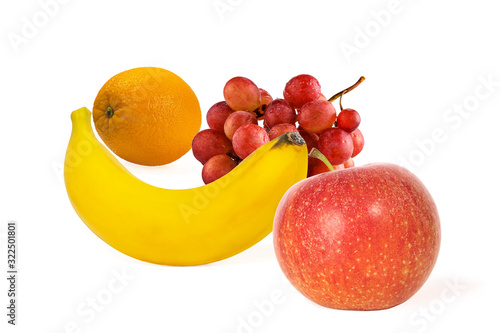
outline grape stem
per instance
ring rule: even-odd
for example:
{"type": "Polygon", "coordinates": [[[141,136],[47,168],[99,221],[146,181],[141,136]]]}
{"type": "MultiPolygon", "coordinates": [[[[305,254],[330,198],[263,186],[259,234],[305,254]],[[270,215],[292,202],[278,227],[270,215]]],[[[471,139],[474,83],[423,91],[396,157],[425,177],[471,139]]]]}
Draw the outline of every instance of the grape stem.
{"type": "Polygon", "coordinates": [[[340,96],[339,101],[340,110],[342,111],[343,109],[342,102],[342,98],[345,92],[346,91],[343,91],[340,96]]]}
{"type": "Polygon", "coordinates": [[[316,147],[312,148],[308,156],[319,159],[328,167],[330,171],[333,171],[334,169],[333,165],[329,162],[329,161],[316,147]]]}
{"type": "Polygon", "coordinates": [[[339,92],[333,96],[329,99],[328,100],[329,102],[333,102],[337,99],[342,97],[342,95],[351,91],[361,84],[365,79],[364,75],[363,77],[362,75],[355,84],[339,92]]]}

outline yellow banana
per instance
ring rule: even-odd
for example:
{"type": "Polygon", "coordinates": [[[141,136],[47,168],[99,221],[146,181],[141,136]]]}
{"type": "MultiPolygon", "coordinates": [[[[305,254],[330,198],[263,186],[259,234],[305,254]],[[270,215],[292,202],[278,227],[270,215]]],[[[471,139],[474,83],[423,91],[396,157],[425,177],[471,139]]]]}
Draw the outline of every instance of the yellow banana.
{"type": "Polygon", "coordinates": [[[140,180],[130,173],[96,138],[91,127],[90,112],[87,108],[81,108],[71,114],[73,128],[65,159],[64,174],[67,192],[74,209],[83,221],[97,236],[119,251],[137,259],[153,263],[169,265],[193,265],[204,264],[228,258],[252,246],[271,232],[274,214],[281,197],[291,185],[305,178],[307,173],[307,147],[298,133],[288,133],[262,146],[225,176],[207,185],[191,189],[178,190],[155,187],[140,180]]]}

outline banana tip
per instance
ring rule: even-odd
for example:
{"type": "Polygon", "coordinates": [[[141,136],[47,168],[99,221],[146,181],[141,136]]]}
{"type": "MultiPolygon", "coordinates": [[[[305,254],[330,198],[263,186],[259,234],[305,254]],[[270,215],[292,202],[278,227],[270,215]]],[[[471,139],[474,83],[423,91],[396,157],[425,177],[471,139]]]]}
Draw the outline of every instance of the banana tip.
{"type": "Polygon", "coordinates": [[[91,113],[90,112],[86,107],[83,107],[76,110],[71,113],[71,119],[74,123],[77,119],[84,119],[89,118],[91,113]]]}

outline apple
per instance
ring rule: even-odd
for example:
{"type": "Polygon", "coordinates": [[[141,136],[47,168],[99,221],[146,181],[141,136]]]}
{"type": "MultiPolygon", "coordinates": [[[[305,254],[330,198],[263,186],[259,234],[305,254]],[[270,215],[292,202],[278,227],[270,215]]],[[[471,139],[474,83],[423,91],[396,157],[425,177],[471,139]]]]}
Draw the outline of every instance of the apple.
{"type": "Polygon", "coordinates": [[[399,166],[386,163],[375,163],[362,166],[328,172],[308,178],[292,186],[281,200],[274,219],[273,240],[276,256],[282,271],[296,289],[313,302],[329,308],[352,310],[377,310],[390,308],[405,302],[419,290],[428,278],[437,260],[441,238],[440,223],[436,206],[430,194],[421,181],[409,171],[399,166]]]}

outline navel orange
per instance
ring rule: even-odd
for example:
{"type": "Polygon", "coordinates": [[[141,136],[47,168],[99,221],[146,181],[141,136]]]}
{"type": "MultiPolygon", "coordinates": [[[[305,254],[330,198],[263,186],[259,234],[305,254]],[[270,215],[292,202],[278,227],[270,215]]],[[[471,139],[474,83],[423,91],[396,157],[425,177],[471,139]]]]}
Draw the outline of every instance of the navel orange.
{"type": "Polygon", "coordinates": [[[142,67],[128,70],[115,75],[105,83],[98,93],[93,105],[93,120],[97,132],[108,148],[121,158],[134,163],[145,165],[161,165],[173,162],[189,151],[193,137],[197,134],[200,128],[202,116],[199,102],[194,92],[184,80],[175,74],[165,69],[153,67],[142,67]]]}

